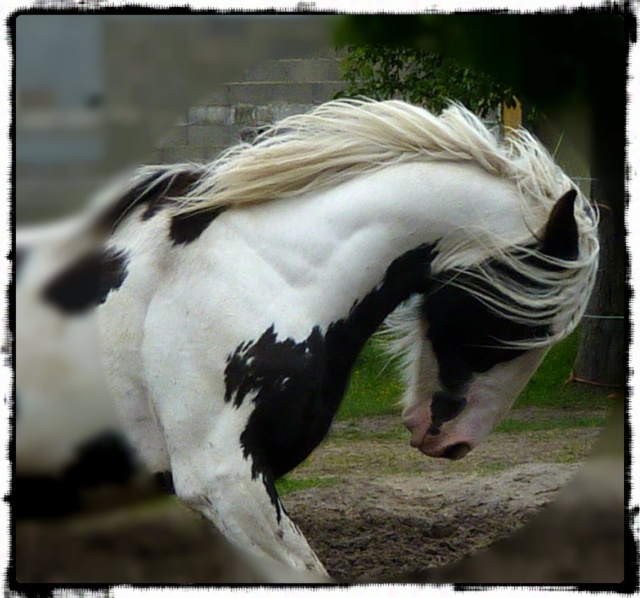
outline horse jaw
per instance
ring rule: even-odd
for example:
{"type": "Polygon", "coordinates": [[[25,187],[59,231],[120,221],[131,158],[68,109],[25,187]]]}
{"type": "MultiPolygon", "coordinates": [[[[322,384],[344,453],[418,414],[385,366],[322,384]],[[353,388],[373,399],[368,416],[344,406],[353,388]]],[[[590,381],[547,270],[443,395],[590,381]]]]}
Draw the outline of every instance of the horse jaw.
{"type": "Polygon", "coordinates": [[[476,374],[466,388],[464,394],[466,405],[460,414],[445,423],[434,422],[432,405],[434,392],[427,393],[429,398],[405,409],[403,413],[403,424],[411,431],[410,445],[429,456],[456,459],[462,458],[482,442],[500,420],[504,417],[524,386],[538,367],[547,349],[535,349],[527,352],[507,362],[498,364],[486,372],[476,374]]]}

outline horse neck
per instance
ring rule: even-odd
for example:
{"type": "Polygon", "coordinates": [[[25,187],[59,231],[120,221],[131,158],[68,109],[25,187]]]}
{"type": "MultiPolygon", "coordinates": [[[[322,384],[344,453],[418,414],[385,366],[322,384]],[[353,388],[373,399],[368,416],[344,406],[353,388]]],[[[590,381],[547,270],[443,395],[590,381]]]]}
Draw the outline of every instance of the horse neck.
{"type": "MultiPolygon", "coordinates": [[[[398,293],[394,293],[389,285],[384,309],[392,309],[409,294],[420,291],[422,283],[416,276],[414,262],[410,259],[395,261],[418,248],[436,246],[435,250],[441,253],[444,246],[458,244],[477,236],[479,229],[491,227],[496,234],[515,238],[529,236],[512,185],[489,175],[475,166],[447,163],[418,163],[394,166],[367,177],[360,177],[331,190],[304,198],[291,200],[274,219],[280,221],[278,239],[281,251],[302,256],[304,264],[313,263],[313,269],[298,276],[312,279],[309,286],[318,293],[312,298],[318,321],[329,322],[346,315],[373,290],[383,283],[393,264],[398,293]]],[[[419,253],[412,256],[419,261],[419,253]]]]}
{"type": "Polygon", "coordinates": [[[414,294],[426,292],[430,276],[430,265],[441,244],[477,228],[479,216],[506,231],[523,228],[521,213],[516,207],[513,187],[475,167],[450,163],[426,163],[394,166],[367,177],[360,177],[331,190],[275,204],[269,209],[270,221],[260,223],[270,233],[270,251],[286,265],[282,268],[295,284],[302,286],[305,306],[318,324],[340,340],[334,345],[347,363],[354,357],[387,316],[402,302],[414,294]],[[290,267],[292,254],[304,265],[313,264],[307,271],[290,267]]]}

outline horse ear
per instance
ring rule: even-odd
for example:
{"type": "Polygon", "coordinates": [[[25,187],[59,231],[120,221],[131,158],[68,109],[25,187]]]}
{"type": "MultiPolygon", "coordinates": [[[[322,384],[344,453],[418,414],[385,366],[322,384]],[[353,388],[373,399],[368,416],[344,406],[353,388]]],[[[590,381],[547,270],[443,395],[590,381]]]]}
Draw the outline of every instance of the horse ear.
{"type": "Polygon", "coordinates": [[[562,260],[576,260],[579,254],[578,239],[578,229],[574,214],[574,207],[577,191],[573,189],[563,195],[555,204],[548,219],[544,232],[542,246],[542,253],[562,260]]]}

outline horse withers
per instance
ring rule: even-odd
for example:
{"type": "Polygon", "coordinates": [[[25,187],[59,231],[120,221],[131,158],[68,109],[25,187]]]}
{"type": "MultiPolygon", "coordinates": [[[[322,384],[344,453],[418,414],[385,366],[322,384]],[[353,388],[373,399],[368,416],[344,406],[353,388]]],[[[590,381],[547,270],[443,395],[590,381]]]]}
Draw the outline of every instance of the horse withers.
{"type": "Polygon", "coordinates": [[[514,131],[502,141],[465,109],[454,104],[439,116],[399,101],[338,100],[284,120],[263,131],[253,143],[236,146],[210,164],[146,167],[108,193],[109,199],[73,224],[73,235],[87,245],[49,275],[40,295],[50,309],[95,326],[97,351],[107,386],[129,438],[152,472],[170,472],[177,497],[211,521],[234,544],[265,562],[324,577],[325,569],[281,503],[274,481],[301,463],[326,436],[347,384],[353,363],[367,340],[387,321],[391,352],[402,357],[406,388],[403,417],[412,445],[429,456],[460,459],[479,444],[506,412],[551,345],[570,334],[583,314],[597,268],[597,214],[536,140],[524,131],[514,131]]]}

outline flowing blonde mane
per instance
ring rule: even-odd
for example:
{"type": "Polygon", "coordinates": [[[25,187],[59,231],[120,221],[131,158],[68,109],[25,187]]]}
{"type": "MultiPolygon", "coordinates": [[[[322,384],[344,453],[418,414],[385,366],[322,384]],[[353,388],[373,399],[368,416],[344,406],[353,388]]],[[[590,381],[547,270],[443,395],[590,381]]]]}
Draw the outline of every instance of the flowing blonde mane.
{"type": "MultiPolygon", "coordinates": [[[[514,240],[494,237],[492,231],[470,231],[464,240],[453,243],[446,241],[439,246],[433,271],[463,272],[479,282],[464,286],[494,310],[513,320],[549,324],[554,332],[551,337],[527,340],[519,345],[529,347],[548,345],[571,333],[581,318],[594,282],[598,256],[597,213],[577,187],[560,169],[543,146],[525,129],[512,130],[501,139],[499,133],[488,130],[479,118],[459,104],[453,104],[437,117],[425,109],[395,100],[379,102],[363,99],[343,99],[326,103],[306,114],[294,115],[268,127],[252,142],[234,146],[208,165],[198,166],[199,179],[171,208],[175,215],[296,196],[333,187],[356,177],[402,163],[443,161],[475,164],[493,176],[512,181],[533,241],[541,234],[554,203],[569,189],[576,189],[575,215],[579,233],[579,258],[570,262],[551,258],[532,248],[513,253],[514,240]],[[501,270],[486,266],[489,257],[521,274],[520,281],[507,278],[501,270]],[[523,251],[538,260],[522,262],[523,251]],[[551,268],[540,268],[540,262],[550,264],[551,268]]],[[[195,167],[185,165],[175,165],[174,171],[195,167]]],[[[454,275],[449,284],[458,284],[454,275]]]]}
{"type": "Polygon", "coordinates": [[[212,209],[244,203],[258,203],[336,186],[358,175],[370,173],[398,163],[421,161],[450,161],[474,163],[494,176],[511,179],[527,192],[522,195],[552,202],[559,197],[558,190],[566,191],[570,183],[559,170],[544,148],[525,130],[514,132],[500,144],[498,136],[490,132],[478,117],[460,105],[454,103],[438,117],[422,108],[395,100],[378,102],[364,99],[342,99],[326,103],[305,114],[294,115],[270,126],[259,134],[252,143],[241,143],[232,147],[205,167],[204,175],[181,200],[175,209],[180,213],[212,209]]]}

